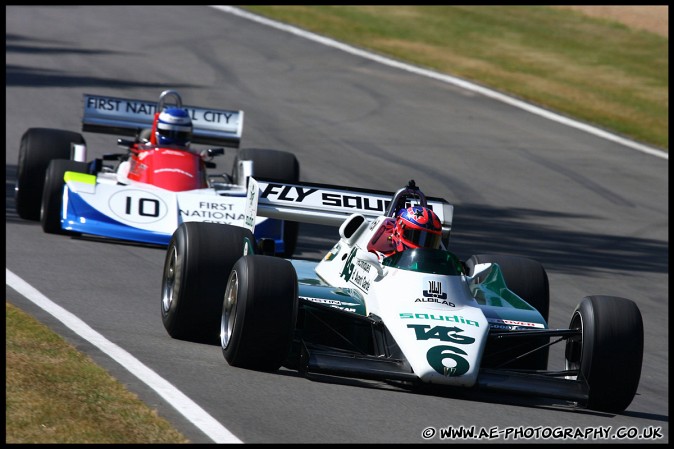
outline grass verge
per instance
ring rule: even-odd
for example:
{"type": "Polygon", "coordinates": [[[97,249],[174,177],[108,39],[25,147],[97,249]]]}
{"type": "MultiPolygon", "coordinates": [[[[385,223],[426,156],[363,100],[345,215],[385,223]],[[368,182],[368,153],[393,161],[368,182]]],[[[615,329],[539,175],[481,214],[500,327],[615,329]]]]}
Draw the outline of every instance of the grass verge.
{"type": "Polygon", "coordinates": [[[108,373],[53,332],[19,309],[6,302],[6,443],[22,444],[63,443],[109,443],[116,444],[139,443],[189,443],[189,441],[108,373]]]}

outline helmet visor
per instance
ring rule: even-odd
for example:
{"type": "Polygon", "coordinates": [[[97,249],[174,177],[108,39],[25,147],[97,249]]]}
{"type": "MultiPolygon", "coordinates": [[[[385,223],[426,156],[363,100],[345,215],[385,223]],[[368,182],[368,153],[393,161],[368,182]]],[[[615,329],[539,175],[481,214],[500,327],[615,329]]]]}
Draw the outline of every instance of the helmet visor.
{"type": "Polygon", "coordinates": [[[185,130],[173,129],[163,129],[158,126],[157,132],[160,138],[166,140],[164,141],[168,143],[181,144],[185,144],[190,140],[191,136],[191,132],[185,130]]]}
{"type": "Polygon", "coordinates": [[[425,230],[416,229],[408,228],[403,229],[403,239],[421,248],[439,248],[441,240],[441,234],[431,233],[425,230]]]}

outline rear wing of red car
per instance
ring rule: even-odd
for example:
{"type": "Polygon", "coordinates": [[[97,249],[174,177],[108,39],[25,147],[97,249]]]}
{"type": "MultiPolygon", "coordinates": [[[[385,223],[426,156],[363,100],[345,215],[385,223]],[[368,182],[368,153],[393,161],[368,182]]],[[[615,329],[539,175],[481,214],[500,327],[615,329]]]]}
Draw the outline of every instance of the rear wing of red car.
{"type": "MultiPolygon", "coordinates": [[[[83,94],[83,107],[82,130],[86,132],[92,132],[130,136],[137,136],[142,129],[152,128],[154,118],[159,102],[153,101],[126,99],[99,95],[83,94]]],[[[182,108],[188,111],[192,120],[193,130],[192,143],[231,147],[238,148],[241,139],[244,115],[243,111],[218,109],[189,106],[180,104],[182,108]]]]}

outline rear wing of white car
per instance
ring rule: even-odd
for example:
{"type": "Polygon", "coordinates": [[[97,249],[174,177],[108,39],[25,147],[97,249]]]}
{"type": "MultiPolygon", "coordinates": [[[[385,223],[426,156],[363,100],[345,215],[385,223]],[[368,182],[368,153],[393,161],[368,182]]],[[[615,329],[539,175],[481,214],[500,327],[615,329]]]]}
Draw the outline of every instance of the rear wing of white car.
{"type": "MultiPolygon", "coordinates": [[[[83,107],[82,130],[86,132],[93,132],[131,136],[135,136],[143,129],[152,127],[155,113],[159,104],[155,101],[150,101],[118,98],[98,95],[83,94],[83,107]]],[[[241,139],[244,115],[243,111],[205,108],[184,105],[180,104],[182,108],[188,111],[192,120],[193,128],[192,143],[220,146],[238,147],[241,139]]]]}
{"type": "MultiPolygon", "coordinates": [[[[313,183],[287,183],[258,178],[249,177],[248,182],[245,216],[246,227],[253,230],[256,216],[261,216],[280,219],[339,227],[348,217],[355,213],[361,214],[371,221],[386,214],[396,193],[313,183]]],[[[426,197],[427,204],[438,216],[443,226],[443,241],[447,239],[451,230],[454,207],[442,198],[426,197]]]]}

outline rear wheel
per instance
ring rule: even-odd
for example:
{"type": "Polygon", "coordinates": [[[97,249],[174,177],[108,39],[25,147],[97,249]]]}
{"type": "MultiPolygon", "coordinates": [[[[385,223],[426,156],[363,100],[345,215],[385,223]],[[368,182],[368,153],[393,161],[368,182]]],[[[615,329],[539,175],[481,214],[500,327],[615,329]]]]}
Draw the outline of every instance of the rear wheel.
{"type": "Polygon", "coordinates": [[[569,328],[581,330],[581,337],[567,339],[565,354],[566,369],[579,370],[589,386],[588,408],[613,413],[622,413],[629,405],[635,396],[639,383],[642,365],[644,341],[642,316],[636,304],[628,299],[609,296],[589,296],[582,299],[573,314],[569,328]]]}
{"type": "Polygon", "coordinates": [[[72,232],[67,231],[62,228],[61,220],[63,213],[62,209],[63,205],[63,195],[65,183],[64,176],[67,171],[82,173],[87,173],[88,169],[88,163],[62,159],[55,159],[50,162],[45,175],[41,204],[40,215],[41,225],[45,233],[56,234],[72,234],[72,232]]]}
{"type": "Polygon", "coordinates": [[[242,257],[235,265],[229,277],[222,310],[220,338],[223,355],[230,365],[250,369],[273,371],[279,369],[289,353],[297,320],[298,307],[297,284],[297,276],[294,268],[289,261],[279,258],[258,255],[242,257]]]}
{"type": "MultiPolygon", "coordinates": [[[[480,263],[495,263],[499,265],[507,287],[539,312],[547,323],[549,312],[549,283],[546,271],[540,263],[534,260],[522,257],[506,255],[484,254],[472,255],[465,263],[471,276],[474,272],[475,266],[480,263]]],[[[512,363],[508,364],[505,368],[513,368],[543,370],[547,369],[549,348],[545,347],[512,363]]],[[[516,356],[548,343],[547,338],[529,340],[533,342],[514,349],[509,355],[516,356]]],[[[505,339],[503,344],[512,345],[512,340],[505,339]]]]}
{"type": "Polygon", "coordinates": [[[51,159],[69,159],[71,152],[71,143],[86,144],[81,134],[69,131],[45,128],[30,128],[22,136],[20,145],[15,193],[15,204],[18,215],[22,218],[35,221],[40,220],[41,203],[45,179],[45,174],[51,159]]]}
{"type": "MultiPolygon", "coordinates": [[[[294,155],[288,152],[271,149],[262,149],[244,148],[239,151],[234,161],[233,174],[234,183],[238,184],[238,161],[253,161],[253,176],[283,182],[294,183],[299,181],[300,171],[299,163],[294,155]]],[[[299,223],[291,221],[284,221],[284,227],[283,234],[285,249],[282,255],[284,257],[291,257],[295,250],[297,242],[299,230],[299,223]]]]}
{"type": "Polygon", "coordinates": [[[161,313],[164,326],[171,337],[179,339],[217,344],[221,311],[227,278],[237,260],[244,255],[253,253],[255,241],[251,232],[247,229],[237,226],[200,222],[188,222],[180,225],[174,233],[167,249],[162,282],[161,313]]]}

